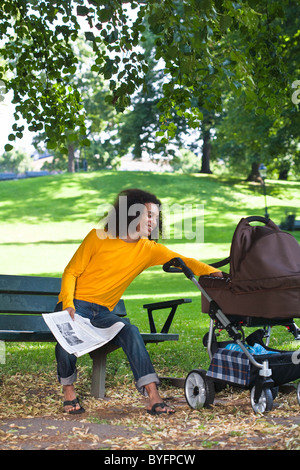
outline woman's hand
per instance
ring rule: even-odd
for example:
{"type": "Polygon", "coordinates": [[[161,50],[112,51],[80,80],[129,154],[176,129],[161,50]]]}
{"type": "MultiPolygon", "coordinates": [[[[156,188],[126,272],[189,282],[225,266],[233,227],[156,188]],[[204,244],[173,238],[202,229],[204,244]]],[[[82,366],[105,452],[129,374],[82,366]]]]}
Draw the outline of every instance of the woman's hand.
{"type": "Polygon", "coordinates": [[[214,272],[210,274],[210,276],[219,277],[223,277],[223,273],[221,272],[214,272]]]}
{"type": "Polygon", "coordinates": [[[69,307],[65,309],[67,312],[68,310],[68,312],[74,322],[75,318],[75,310],[73,308],[69,307]]]}

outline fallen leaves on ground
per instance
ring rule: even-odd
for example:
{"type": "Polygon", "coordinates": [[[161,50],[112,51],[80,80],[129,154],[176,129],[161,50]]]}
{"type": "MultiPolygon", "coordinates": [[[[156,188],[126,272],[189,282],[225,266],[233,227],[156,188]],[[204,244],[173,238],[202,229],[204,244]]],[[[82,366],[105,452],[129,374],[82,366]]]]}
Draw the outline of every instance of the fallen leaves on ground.
{"type": "Polygon", "coordinates": [[[137,391],[129,379],[116,387],[108,389],[106,399],[94,399],[89,392],[89,381],[85,378],[77,387],[79,398],[86,410],[85,415],[70,416],[63,413],[61,388],[55,380],[43,373],[29,374],[24,375],[18,374],[1,378],[0,424],[0,449],[21,449],[25,448],[66,449],[157,450],[242,449],[246,450],[253,449],[296,450],[300,449],[299,425],[300,421],[300,408],[298,404],[295,390],[288,393],[280,393],[274,402],[273,410],[266,415],[255,415],[251,407],[249,391],[229,388],[216,395],[215,403],[211,408],[198,411],[190,409],[185,400],[183,389],[162,386],[161,394],[166,401],[176,408],[176,414],[167,416],[152,416],[146,413],[146,401],[137,391]],[[48,420],[50,424],[45,424],[35,433],[30,432],[29,424],[33,418],[48,420]],[[106,435],[104,431],[99,432],[100,424],[114,426],[114,435],[106,435]],[[62,429],[62,424],[70,421],[68,431],[62,429]]]}

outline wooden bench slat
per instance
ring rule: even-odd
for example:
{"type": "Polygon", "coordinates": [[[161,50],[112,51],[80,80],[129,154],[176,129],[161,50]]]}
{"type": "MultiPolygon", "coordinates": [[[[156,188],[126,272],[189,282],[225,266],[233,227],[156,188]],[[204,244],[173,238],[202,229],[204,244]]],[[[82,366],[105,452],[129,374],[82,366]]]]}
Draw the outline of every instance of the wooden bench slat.
{"type": "Polygon", "coordinates": [[[61,285],[61,278],[42,277],[36,276],[27,276],[5,275],[0,275],[0,293],[13,293],[13,292],[18,294],[23,293],[36,293],[41,295],[45,294],[58,295],[60,291],[61,285]]]}
{"type": "Polygon", "coordinates": [[[40,342],[52,342],[56,341],[54,337],[51,332],[37,332],[33,331],[33,332],[22,331],[18,332],[11,331],[3,332],[0,331],[0,340],[7,342],[25,342],[29,343],[40,342]]]}
{"type": "Polygon", "coordinates": [[[56,340],[41,315],[26,315],[0,315],[0,340],[10,342],[52,342],[56,340]]]}
{"type": "Polygon", "coordinates": [[[17,295],[12,293],[8,293],[6,294],[0,293],[0,313],[17,313],[30,314],[35,313],[37,314],[53,312],[54,309],[57,303],[57,296],[46,295],[26,294],[17,295]]]}

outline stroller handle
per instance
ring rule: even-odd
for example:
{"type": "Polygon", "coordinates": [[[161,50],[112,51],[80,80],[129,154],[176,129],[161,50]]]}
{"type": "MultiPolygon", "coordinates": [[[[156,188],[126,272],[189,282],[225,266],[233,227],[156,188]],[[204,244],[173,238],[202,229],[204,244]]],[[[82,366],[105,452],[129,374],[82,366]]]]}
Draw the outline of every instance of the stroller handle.
{"type": "Polygon", "coordinates": [[[163,269],[165,272],[174,273],[184,273],[189,280],[190,278],[190,280],[194,278],[194,273],[189,269],[181,258],[177,257],[172,259],[163,265],[163,269]]]}
{"type": "Polygon", "coordinates": [[[226,265],[230,262],[230,257],[228,257],[218,262],[212,263],[210,263],[210,267],[211,266],[215,268],[219,268],[226,265]]]}
{"type": "Polygon", "coordinates": [[[245,218],[249,222],[253,222],[255,221],[263,223],[267,225],[269,223],[270,219],[267,218],[262,216],[250,216],[245,218]]]}

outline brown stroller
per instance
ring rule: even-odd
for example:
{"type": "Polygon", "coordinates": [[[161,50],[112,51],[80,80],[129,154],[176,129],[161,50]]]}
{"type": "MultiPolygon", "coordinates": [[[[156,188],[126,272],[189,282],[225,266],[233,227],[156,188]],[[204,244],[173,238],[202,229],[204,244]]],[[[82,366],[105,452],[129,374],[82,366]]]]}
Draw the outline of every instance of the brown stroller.
{"type": "MultiPolygon", "coordinates": [[[[269,347],[270,330],[273,325],[281,325],[287,327],[297,340],[300,339],[300,331],[294,322],[294,318],[300,318],[300,246],[293,236],[280,230],[270,219],[255,216],[241,219],[234,233],[229,257],[212,265],[219,268],[230,263],[230,274],[223,273],[223,278],[202,275],[197,282],[193,274],[180,258],[175,258],[164,265],[163,269],[168,272],[183,272],[196,286],[202,294],[202,312],[210,315],[210,331],[203,337],[203,344],[207,349],[211,363],[208,370],[196,369],[188,374],[185,381],[185,397],[190,407],[196,409],[209,406],[213,403],[216,390],[221,388],[225,383],[251,390],[250,398],[252,407],[255,412],[271,411],[279,386],[300,379],[300,351],[279,351],[269,347]],[[218,330],[226,330],[229,337],[228,341],[218,341],[218,330]],[[244,327],[260,327],[245,338],[244,327]],[[251,225],[252,222],[259,222],[265,225],[251,225]]],[[[300,386],[297,387],[297,397],[300,405],[300,386]]]]}

